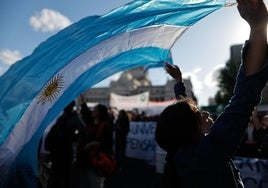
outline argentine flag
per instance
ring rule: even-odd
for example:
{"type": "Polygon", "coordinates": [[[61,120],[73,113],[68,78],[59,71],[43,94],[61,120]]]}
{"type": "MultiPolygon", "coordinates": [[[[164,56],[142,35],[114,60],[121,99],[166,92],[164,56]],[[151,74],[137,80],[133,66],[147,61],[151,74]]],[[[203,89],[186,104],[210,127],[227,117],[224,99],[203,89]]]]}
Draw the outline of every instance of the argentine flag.
{"type": "Polygon", "coordinates": [[[104,79],[118,72],[141,66],[162,66],[170,56],[170,51],[173,45],[188,28],[209,14],[225,5],[225,0],[136,0],[101,16],[89,16],[66,28],[42,43],[35,49],[31,55],[15,63],[5,74],[0,77],[0,183],[1,187],[7,186],[7,182],[18,180],[18,176],[23,182],[18,182],[18,188],[33,183],[33,176],[37,176],[37,166],[38,162],[37,153],[39,141],[45,129],[60,113],[64,108],[68,104],[80,94],[104,79]]]}

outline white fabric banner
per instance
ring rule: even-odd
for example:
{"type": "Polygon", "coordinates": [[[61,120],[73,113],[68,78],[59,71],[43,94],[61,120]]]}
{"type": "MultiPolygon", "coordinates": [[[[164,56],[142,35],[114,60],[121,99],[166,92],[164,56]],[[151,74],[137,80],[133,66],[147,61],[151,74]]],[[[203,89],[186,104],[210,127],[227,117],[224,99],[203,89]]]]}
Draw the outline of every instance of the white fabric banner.
{"type": "Polygon", "coordinates": [[[155,139],[155,135],[156,122],[135,122],[131,121],[130,124],[130,130],[127,137],[127,141],[126,156],[130,157],[131,158],[142,159],[148,161],[154,161],[155,159],[155,150],[156,144],[155,139]]]}
{"type": "Polygon", "coordinates": [[[241,174],[242,180],[246,188],[267,188],[268,186],[268,160],[266,159],[255,158],[235,157],[234,160],[234,162],[239,170],[241,174]]]}
{"type": "Polygon", "coordinates": [[[128,96],[124,96],[113,93],[111,93],[110,98],[110,106],[118,109],[119,110],[123,109],[125,110],[142,109],[146,109],[149,99],[149,92],[145,92],[137,95],[128,96]]]}
{"type": "MultiPolygon", "coordinates": [[[[136,122],[130,121],[130,131],[127,137],[127,141],[126,156],[132,158],[145,160],[151,164],[156,166],[156,173],[163,173],[165,161],[166,152],[157,145],[155,141],[155,134],[156,122],[136,122]]],[[[263,188],[268,186],[268,181],[267,177],[268,173],[268,160],[266,159],[251,158],[241,157],[234,157],[234,162],[241,173],[241,177],[245,186],[249,188],[263,188]]]]}

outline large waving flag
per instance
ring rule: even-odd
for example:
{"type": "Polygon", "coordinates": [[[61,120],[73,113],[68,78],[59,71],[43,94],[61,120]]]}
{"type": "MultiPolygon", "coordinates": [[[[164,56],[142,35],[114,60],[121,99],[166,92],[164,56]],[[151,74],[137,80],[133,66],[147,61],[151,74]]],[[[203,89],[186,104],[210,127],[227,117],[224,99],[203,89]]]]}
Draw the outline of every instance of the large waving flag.
{"type": "Polygon", "coordinates": [[[18,172],[18,168],[24,168],[28,165],[37,175],[37,150],[39,141],[45,129],[57,116],[68,103],[75,99],[78,95],[104,79],[118,72],[139,66],[161,66],[169,56],[170,50],[175,42],[183,33],[188,28],[204,17],[225,5],[225,0],[137,0],[116,9],[103,16],[91,16],[83,19],[59,32],[38,46],[31,55],[19,61],[10,68],[0,79],[0,172],[1,176],[0,180],[2,184],[14,171],[18,172]]]}

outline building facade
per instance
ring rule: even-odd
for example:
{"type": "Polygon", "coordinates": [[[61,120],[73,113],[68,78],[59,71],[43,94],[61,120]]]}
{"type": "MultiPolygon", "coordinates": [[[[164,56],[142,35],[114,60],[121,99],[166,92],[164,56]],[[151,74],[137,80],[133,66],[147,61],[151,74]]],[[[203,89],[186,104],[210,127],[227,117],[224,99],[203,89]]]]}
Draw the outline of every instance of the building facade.
{"type": "MultiPolygon", "coordinates": [[[[109,87],[96,88],[92,88],[83,93],[84,97],[88,103],[98,103],[103,104],[109,106],[110,94],[114,93],[119,95],[128,96],[139,94],[144,92],[149,91],[149,101],[163,101],[170,100],[175,98],[174,90],[175,80],[168,80],[165,85],[157,86],[153,86],[150,81],[148,77],[148,72],[144,73],[144,67],[138,67],[133,69],[126,71],[122,73],[117,81],[111,81],[109,87]]],[[[192,84],[190,79],[184,79],[184,83],[186,88],[186,92],[188,96],[194,98],[193,89],[192,84]]]]}

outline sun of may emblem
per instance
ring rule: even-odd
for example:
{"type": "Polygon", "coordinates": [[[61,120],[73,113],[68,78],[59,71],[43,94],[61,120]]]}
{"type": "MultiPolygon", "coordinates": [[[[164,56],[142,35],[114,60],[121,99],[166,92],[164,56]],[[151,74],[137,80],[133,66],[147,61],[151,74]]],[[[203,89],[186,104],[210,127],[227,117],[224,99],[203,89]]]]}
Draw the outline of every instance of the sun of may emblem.
{"type": "Polygon", "coordinates": [[[47,102],[51,102],[57,98],[61,91],[63,87],[64,83],[64,79],[63,75],[58,74],[49,81],[44,87],[41,91],[38,97],[38,104],[43,104],[47,102]]]}

